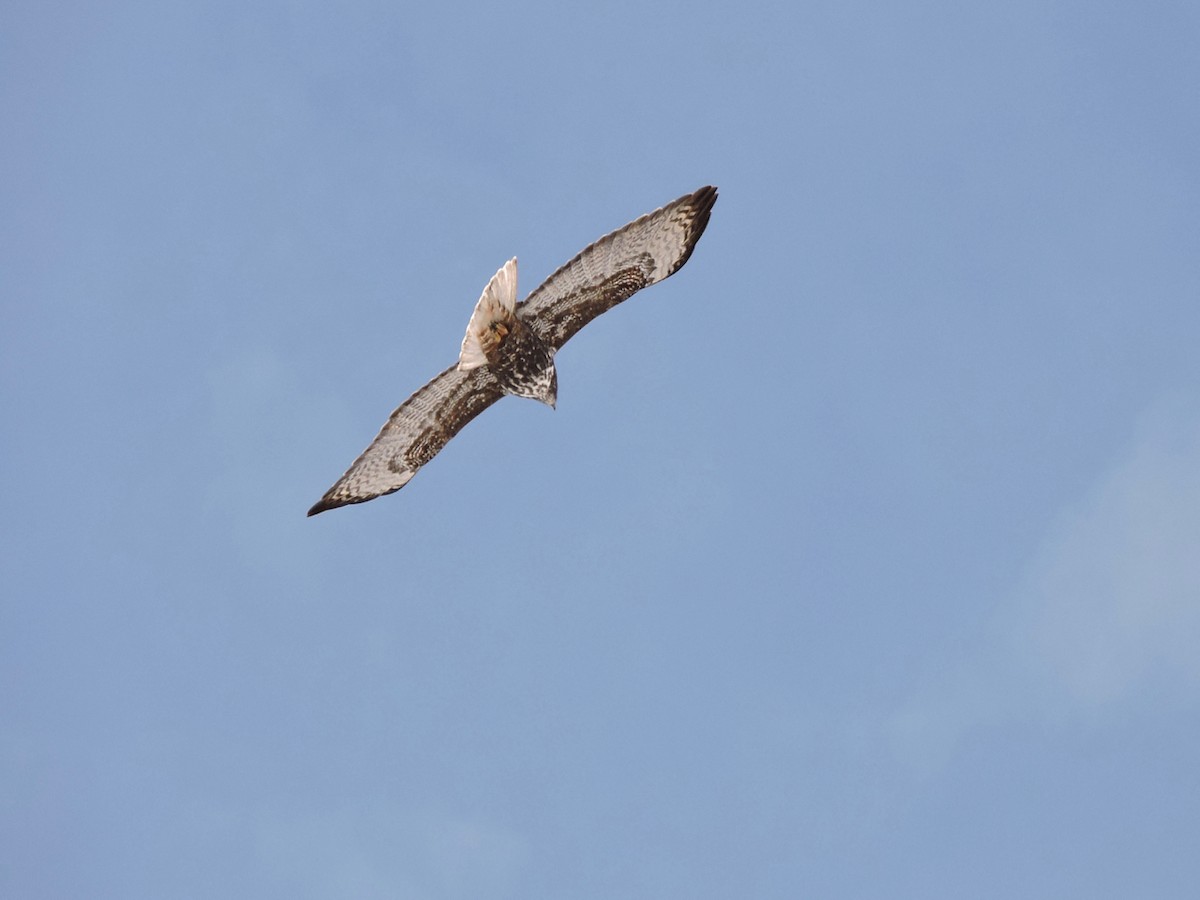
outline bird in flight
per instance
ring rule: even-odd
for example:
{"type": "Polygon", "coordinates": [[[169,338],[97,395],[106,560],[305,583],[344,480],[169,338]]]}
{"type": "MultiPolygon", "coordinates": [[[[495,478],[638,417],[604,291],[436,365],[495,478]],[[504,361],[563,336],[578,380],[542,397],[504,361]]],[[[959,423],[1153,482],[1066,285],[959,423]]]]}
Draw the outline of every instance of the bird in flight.
{"type": "Polygon", "coordinates": [[[400,489],[474,417],[505,395],[527,397],[555,406],[558,391],[554,355],[585,324],[642,289],[672,275],[686,263],[707,224],[717,196],[717,188],[708,185],[634,221],[596,241],[555,272],[522,302],[516,300],[517,259],[509,260],[487,284],[469,321],[458,361],[425,385],[394,411],[372,443],[308,512],[309,517],[336,507],[364,502],[400,489]]]}

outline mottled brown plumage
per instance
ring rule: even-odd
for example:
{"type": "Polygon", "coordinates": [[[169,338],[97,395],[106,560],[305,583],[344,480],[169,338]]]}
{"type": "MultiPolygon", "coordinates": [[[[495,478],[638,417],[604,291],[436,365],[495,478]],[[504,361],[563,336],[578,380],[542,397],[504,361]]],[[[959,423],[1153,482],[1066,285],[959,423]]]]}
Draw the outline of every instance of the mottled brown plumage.
{"type": "Polygon", "coordinates": [[[506,394],[533,398],[554,406],[558,386],[553,354],[588,322],[640,290],[673,274],[686,263],[706,226],[717,195],[716,187],[704,187],[636,220],[593,243],[547,279],[521,303],[516,302],[516,259],[507,262],[486,286],[467,327],[458,363],[441,373],[395,410],[376,438],[344,474],[308,512],[310,516],[335,507],[363,502],[399,489],[475,416],[506,394]]]}

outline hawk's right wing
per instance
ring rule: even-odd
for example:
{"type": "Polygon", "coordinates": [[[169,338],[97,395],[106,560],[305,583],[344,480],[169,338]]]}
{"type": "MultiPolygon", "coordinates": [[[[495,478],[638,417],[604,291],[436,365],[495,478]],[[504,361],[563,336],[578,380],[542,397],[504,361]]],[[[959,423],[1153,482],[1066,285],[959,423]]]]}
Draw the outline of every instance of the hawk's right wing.
{"type": "Polygon", "coordinates": [[[307,513],[311,516],[332,508],[364,502],[399,489],[409,481],[420,467],[430,460],[472,419],[503,395],[498,383],[486,366],[461,371],[456,365],[447,369],[423,387],[394,411],[375,439],[344,474],[307,513]]]}
{"type": "Polygon", "coordinates": [[[556,350],[592,319],[626,299],[639,290],[667,278],[686,263],[709,220],[717,195],[716,187],[706,186],[632,222],[593,243],[553,274],[517,307],[517,314],[545,342],[556,350]]]}

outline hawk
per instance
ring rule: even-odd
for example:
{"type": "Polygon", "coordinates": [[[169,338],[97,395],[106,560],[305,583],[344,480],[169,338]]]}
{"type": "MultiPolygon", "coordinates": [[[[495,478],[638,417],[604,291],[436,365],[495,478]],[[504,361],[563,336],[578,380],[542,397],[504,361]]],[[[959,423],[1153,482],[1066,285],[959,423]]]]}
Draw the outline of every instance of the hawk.
{"type": "Polygon", "coordinates": [[[395,410],[371,444],[307,514],[311,516],[336,507],[364,502],[399,490],[472,419],[505,395],[527,397],[555,406],[558,391],[554,355],[582,326],[643,288],[668,278],[686,263],[707,224],[717,196],[716,188],[708,185],[634,221],[596,241],[555,272],[522,302],[516,300],[517,260],[511,258],[488,283],[470,318],[457,363],[443,371],[395,410]]]}

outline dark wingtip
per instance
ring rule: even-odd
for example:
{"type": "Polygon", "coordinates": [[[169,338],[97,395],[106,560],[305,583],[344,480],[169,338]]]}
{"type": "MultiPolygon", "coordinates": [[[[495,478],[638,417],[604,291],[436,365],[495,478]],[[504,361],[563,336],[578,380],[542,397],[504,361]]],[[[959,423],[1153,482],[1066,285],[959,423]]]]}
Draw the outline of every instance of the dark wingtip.
{"type": "Polygon", "coordinates": [[[695,211],[692,218],[685,248],[683,253],[667,275],[673,274],[681,268],[690,258],[696,244],[704,232],[710,219],[711,212],[718,196],[718,190],[715,186],[709,185],[701,188],[681,199],[695,211]]]}
{"type": "Polygon", "coordinates": [[[694,225],[697,239],[704,230],[709,220],[710,215],[718,196],[718,189],[714,186],[709,185],[699,189],[691,195],[692,204],[696,211],[694,225]]]}
{"type": "Polygon", "coordinates": [[[335,502],[330,502],[325,498],[323,498],[310,508],[306,515],[310,517],[330,509],[343,505],[335,502]]]}

